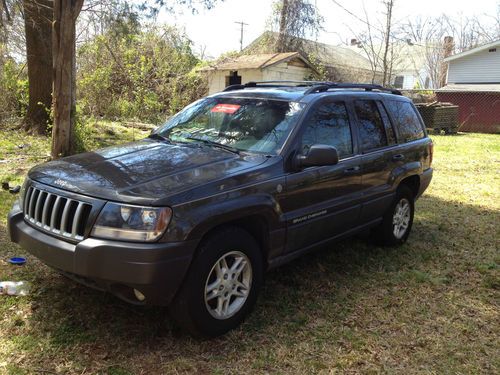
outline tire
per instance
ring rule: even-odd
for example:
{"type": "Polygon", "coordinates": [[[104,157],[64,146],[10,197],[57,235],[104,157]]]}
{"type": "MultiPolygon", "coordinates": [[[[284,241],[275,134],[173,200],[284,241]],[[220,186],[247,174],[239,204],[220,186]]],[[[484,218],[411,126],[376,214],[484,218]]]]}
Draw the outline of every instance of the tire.
{"type": "Polygon", "coordinates": [[[395,199],[383,217],[382,223],[371,231],[376,243],[387,246],[399,246],[406,242],[411,231],[414,215],[414,204],[415,198],[411,190],[408,186],[402,185],[398,187],[395,199]],[[396,225],[398,225],[398,230],[396,229],[396,225]],[[397,224],[393,222],[397,220],[397,224]]]}
{"type": "Polygon", "coordinates": [[[263,265],[262,254],[256,240],[246,231],[237,227],[224,227],[208,236],[200,245],[187,277],[175,298],[170,308],[170,314],[180,327],[197,337],[217,337],[240,325],[254,306],[263,280],[263,265]]]}

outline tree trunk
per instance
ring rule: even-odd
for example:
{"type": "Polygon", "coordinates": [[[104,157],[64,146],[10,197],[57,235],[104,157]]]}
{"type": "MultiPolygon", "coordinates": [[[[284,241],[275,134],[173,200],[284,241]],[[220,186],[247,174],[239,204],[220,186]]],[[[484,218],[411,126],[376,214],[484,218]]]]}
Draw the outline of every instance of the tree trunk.
{"type": "Polygon", "coordinates": [[[43,135],[47,130],[50,119],[49,115],[52,99],[52,35],[53,0],[23,0],[24,13],[25,17],[25,26],[27,61],[29,88],[29,101],[24,123],[26,129],[43,135]]]}
{"type": "Polygon", "coordinates": [[[282,0],[282,7],[280,12],[279,31],[277,43],[276,48],[276,52],[286,52],[287,38],[287,25],[289,13],[289,0],[282,0]]]}
{"type": "Polygon", "coordinates": [[[75,79],[76,53],[75,55],[76,31],[76,20],[80,12],[83,5],[83,0],[54,0],[54,7],[53,42],[53,106],[54,124],[52,134],[52,147],[51,154],[53,159],[71,154],[72,148],[72,143],[74,130],[75,114],[75,94],[76,88],[75,79]]]}
{"type": "Polygon", "coordinates": [[[391,38],[392,14],[394,4],[394,0],[389,0],[385,3],[387,12],[386,17],[386,24],[384,45],[383,66],[383,86],[385,86],[389,83],[391,74],[389,64],[389,50],[391,38]]]}

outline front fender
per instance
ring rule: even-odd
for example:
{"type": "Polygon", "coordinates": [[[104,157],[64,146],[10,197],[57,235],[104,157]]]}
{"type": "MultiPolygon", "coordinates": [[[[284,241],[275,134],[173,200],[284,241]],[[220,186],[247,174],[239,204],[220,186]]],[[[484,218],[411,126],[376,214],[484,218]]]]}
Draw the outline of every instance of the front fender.
{"type": "Polygon", "coordinates": [[[216,227],[229,222],[251,216],[258,216],[264,219],[270,231],[280,229],[284,224],[281,219],[282,215],[281,209],[278,203],[271,195],[261,194],[257,195],[242,197],[218,203],[212,206],[205,207],[199,214],[197,224],[189,233],[187,239],[201,238],[207,232],[216,227]]]}
{"type": "Polygon", "coordinates": [[[173,208],[174,215],[167,231],[164,237],[164,241],[174,241],[197,240],[201,239],[208,231],[220,225],[236,220],[252,216],[258,216],[264,219],[269,231],[273,231],[283,228],[285,224],[282,215],[281,208],[279,204],[272,194],[262,193],[256,193],[247,195],[241,192],[235,192],[232,194],[225,194],[182,205],[177,206],[173,208]]]}

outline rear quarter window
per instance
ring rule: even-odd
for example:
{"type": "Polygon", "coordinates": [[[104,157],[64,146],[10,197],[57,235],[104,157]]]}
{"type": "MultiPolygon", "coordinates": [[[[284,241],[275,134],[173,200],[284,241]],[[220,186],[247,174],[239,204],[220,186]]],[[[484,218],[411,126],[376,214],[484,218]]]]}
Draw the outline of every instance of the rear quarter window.
{"type": "Polygon", "coordinates": [[[415,108],[411,103],[401,101],[389,100],[386,102],[387,108],[391,114],[396,128],[399,134],[399,138],[400,142],[408,142],[419,139],[424,138],[425,135],[423,127],[417,115],[415,108]]]}

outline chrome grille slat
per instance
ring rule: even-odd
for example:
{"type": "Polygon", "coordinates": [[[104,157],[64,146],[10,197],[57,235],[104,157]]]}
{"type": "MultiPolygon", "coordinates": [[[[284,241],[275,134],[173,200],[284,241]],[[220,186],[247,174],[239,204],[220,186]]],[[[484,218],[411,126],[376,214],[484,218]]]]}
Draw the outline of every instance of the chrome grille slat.
{"type": "Polygon", "coordinates": [[[39,190],[35,189],[33,189],[33,191],[30,197],[30,200],[28,212],[28,216],[29,216],[31,221],[34,221],[34,213],[35,205],[37,197],[39,194],[39,190]]]}
{"type": "Polygon", "coordinates": [[[60,230],[64,235],[67,235],[68,233],[67,231],[68,217],[73,200],[69,199],[67,199],[63,212],[61,221],[60,230]]]}
{"type": "Polygon", "coordinates": [[[71,236],[73,237],[77,235],[77,231],[80,224],[82,218],[81,217],[82,211],[84,207],[84,203],[82,202],[78,202],[78,204],[77,208],[75,212],[73,223],[71,231],[71,236]]]}
{"type": "Polygon", "coordinates": [[[23,206],[23,212],[26,221],[38,227],[42,230],[79,241],[84,239],[84,232],[89,215],[92,209],[92,204],[69,198],[53,193],[46,191],[35,186],[29,186],[26,190],[23,206]]]}
{"type": "Polygon", "coordinates": [[[41,222],[43,227],[47,227],[48,223],[47,224],[48,215],[48,211],[50,206],[50,202],[52,198],[53,195],[50,193],[48,193],[46,198],[42,213],[42,217],[41,222]]]}
{"type": "Polygon", "coordinates": [[[56,221],[58,212],[59,212],[59,208],[62,198],[59,196],[57,196],[52,212],[50,224],[50,228],[51,230],[55,230],[56,229],[55,226],[56,221]]]}
{"type": "Polygon", "coordinates": [[[45,192],[41,191],[40,191],[38,195],[36,203],[33,217],[36,223],[40,223],[41,226],[41,217],[40,219],[41,211],[41,202],[42,204],[44,194],[46,194],[45,192]]]}
{"type": "Polygon", "coordinates": [[[26,194],[24,200],[24,204],[23,211],[25,214],[28,210],[29,204],[33,190],[33,188],[31,187],[29,187],[26,192],[26,194]]]}

